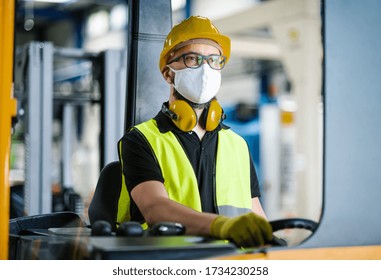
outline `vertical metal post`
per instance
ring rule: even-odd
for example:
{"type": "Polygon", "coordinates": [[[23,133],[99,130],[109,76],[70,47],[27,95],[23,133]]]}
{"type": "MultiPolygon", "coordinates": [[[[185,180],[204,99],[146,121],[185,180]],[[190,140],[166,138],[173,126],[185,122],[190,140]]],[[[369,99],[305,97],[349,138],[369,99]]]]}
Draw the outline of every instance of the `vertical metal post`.
{"type": "Polygon", "coordinates": [[[27,104],[25,112],[25,188],[24,192],[25,206],[25,212],[30,215],[39,214],[39,187],[41,183],[39,173],[39,164],[41,163],[40,152],[40,140],[39,138],[40,124],[39,120],[41,111],[39,99],[40,89],[40,82],[41,78],[40,76],[41,60],[40,56],[39,43],[35,42],[32,42],[27,49],[28,53],[29,61],[28,65],[26,86],[27,94],[27,104]]]}
{"type": "Polygon", "coordinates": [[[54,52],[52,43],[43,43],[42,54],[41,84],[42,93],[40,96],[40,100],[42,109],[40,133],[41,141],[41,161],[40,165],[41,171],[41,187],[40,191],[41,195],[40,204],[40,213],[51,213],[52,205],[51,169],[52,138],[53,120],[53,56],[54,52]]]}
{"type": "Polygon", "coordinates": [[[126,76],[127,54],[126,50],[107,50],[104,54],[104,73],[103,108],[103,119],[102,123],[103,145],[102,150],[103,154],[102,158],[101,167],[110,162],[118,160],[117,143],[123,134],[125,101],[126,83],[126,76]]]}
{"type": "Polygon", "coordinates": [[[63,111],[62,132],[63,136],[62,141],[62,183],[63,187],[72,187],[73,185],[72,173],[71,162],[72,146],[73,134],[72,136],[73,117],[74,109],[72,103],[64,103],[63,106],[63,111]]]}
{"type": "Polygon", "coordinates": [[[50,173],[52,130],[52,115],[53,95],[52,90],[53,76],[53,46],[49,43],[33,42],[29,45],[28,52],[29,62],[28,66],[27,85],[27,102],[25,128],[25,142],[26,146],[25,171],[25,212],[29,215],[33,215],[47,213],[51,213],[51,204],[52,198],[50,178],[50,173]]]}

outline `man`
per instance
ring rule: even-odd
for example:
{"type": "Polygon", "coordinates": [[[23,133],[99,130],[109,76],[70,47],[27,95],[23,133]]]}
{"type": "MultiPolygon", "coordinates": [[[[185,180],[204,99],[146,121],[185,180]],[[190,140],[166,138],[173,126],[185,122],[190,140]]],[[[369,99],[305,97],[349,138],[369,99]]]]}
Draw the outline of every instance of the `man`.
{"type": "Polygon", "coordinates": [[[127,188],[123,188],[119,201],[118,222],[132,220],[151,225],[163,221],[178,222],[185,226],[186,234],[210,236],[222,239],[228,239],[240,246],[260,246],[272,239],[272,229],[266,218],[258,197],[260,196],[257,177],[247,144],[244,140],[223,124],[224,114],[216,98],[221,82],[221,71],[229,59],[230,53],[230,39],[219,32],[208,18],[192,16],[174,27],[168,35],[161,52],[159,66],[164,79],[170,86],[169,101],[164,103],[161,111],[152,119],[134,127],[119,141],[119,150],[123,173],[123,180],[127,188]]]}

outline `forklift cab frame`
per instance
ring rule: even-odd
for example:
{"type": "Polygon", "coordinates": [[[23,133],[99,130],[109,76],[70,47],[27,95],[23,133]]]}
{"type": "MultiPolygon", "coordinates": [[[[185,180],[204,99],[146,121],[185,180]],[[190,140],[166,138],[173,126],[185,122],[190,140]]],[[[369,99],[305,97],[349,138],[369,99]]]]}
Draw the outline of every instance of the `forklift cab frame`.
{"type": "MultiPolygon", "coordinates": [[[[379,121],[381,120],[381,110],[379,110],[381,85],[377,80],[381,69],[381,61],[378,52],[381,46],[381,39],[374,35],[379,33],[381,5],[378,1],[367,1],[363,2],[338,0],[339,1],[322,1],[323,37],[324,49],[323,74],[324,122],[323,208],[319,225],[312,236],[295,247],[274,247],[250,254],[238,252],[220,257],[230,259],[381,259],[381,224],[379,220],[381,213],[381,206],[379,202],[381,177],[378,167],[381,158],[379,121]]],[[[16,113],[15,99],[12,94],[14,0],[5,0],[0,3],[0,33],[2,37],[0,49],[0,108],[1,119],[0,156],[0,206],[0,259],[8,259],[9,203],[9,159],[11,127],[11,119],[16,113]]],[[[148,20],[144,11],[153,1],[133,1],[135,23],[130,34],[127,101],[126,110],[126,126],[146,118],[145,112],[137,110],[140,105],[140,93],[149,94],[150,91],[140,75],[145,71],[139,61],[138,53],[149,46],[140,42],[147,39],[144,35],[151,27],[162,28],[161,24],[154,24],[152,14],[148,20]]],[[[152,45],[162,45],[160,36],[151,41],[152,45]]],[[[156,1],[154,6],[165,2],[170,14],[170,5],[168,1],[156,1]]],[[[163,29],[169,30],[169,22],[163,29]]],[[[154,30],[161,34],[166,32],[154,30]]]]}

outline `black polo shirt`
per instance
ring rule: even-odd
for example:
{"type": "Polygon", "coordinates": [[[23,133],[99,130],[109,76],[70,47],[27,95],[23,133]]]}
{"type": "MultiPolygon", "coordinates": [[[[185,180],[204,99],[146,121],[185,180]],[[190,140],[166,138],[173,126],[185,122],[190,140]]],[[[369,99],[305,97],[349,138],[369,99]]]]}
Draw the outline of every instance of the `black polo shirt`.
{"type": "MultiPolygon", "coordinates": [[[[178,129],[174,124],[171,119],[160,111],[155,118],[161,133],[172,131],[180,141],[187,155],[195,173],[197,179],[203,212],[217,213],[213,201],[213,171],[216,159],[217,139],[218,132],[222,127],[226,129],[229,128],[221,123],[214,131],[206,132],[201,142],[195,132],[184,132],[178,129]]],[[[160,168],[148,144],[141,134],[135,130],[131,130],[122,137],[122,148],[123,170],[127,187],[129,192],[137,185],[145,181],[154,180],[164,183],[164,179],[160,168]]],[[[260,193],[257,176],[251,156],[250,157],[251,183],[251,197],[260,197],[260,193]]],[[[144,219],[133,200],[131,199],[130,211],[132,220],[142,222],[144,219]]]]}

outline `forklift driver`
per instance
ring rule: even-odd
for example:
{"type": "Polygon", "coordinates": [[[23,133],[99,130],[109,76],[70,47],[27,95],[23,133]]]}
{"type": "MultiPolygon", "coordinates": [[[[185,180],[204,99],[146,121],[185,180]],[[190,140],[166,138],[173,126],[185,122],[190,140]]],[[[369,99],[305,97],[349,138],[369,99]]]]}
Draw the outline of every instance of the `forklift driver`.
{"type": "Polygon", "coordinates": [[[131,128],[118,143],[124,183],[118,205],[117,223],[130,220],[151,225],[160,222],[177,222],[185,226],[187,235],[198,235],[230,240],[239,246],[248,247],[264,245],[272,239],[272,229],[259,202],[260,192],[256,173],[247,143],[222,122],[225,118],[224,113],[216,98],[221,82],[221,71],[229,60],[230,52],[230,39],[220,33],[208,18],[197,16],[192,16],[173,27],[167,37],[160,55],[159,67],[163,77],[170,86],[169,99],[155,117],[131,128]]]}

